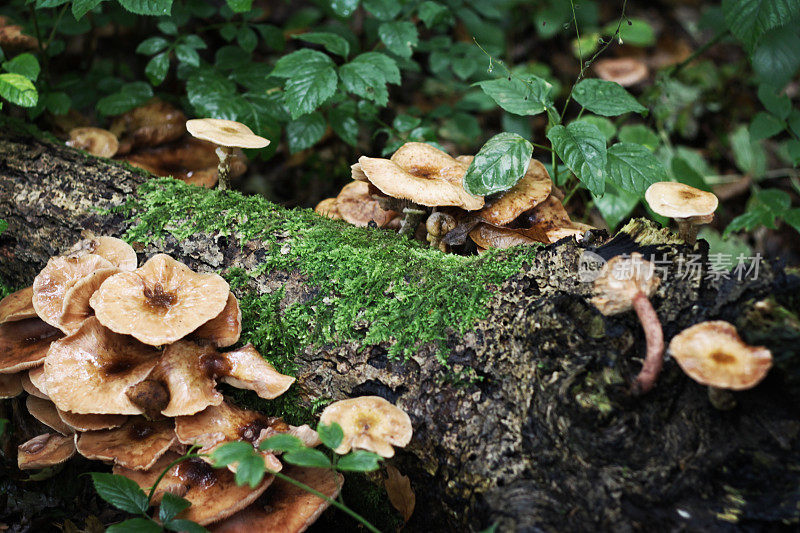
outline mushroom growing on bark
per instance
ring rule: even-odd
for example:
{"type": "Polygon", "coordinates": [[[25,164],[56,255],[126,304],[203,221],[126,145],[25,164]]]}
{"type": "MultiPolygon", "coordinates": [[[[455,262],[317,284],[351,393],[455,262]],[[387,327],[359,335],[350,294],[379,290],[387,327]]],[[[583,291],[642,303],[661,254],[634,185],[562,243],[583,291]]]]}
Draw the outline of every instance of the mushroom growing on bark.
{"type": "Polygon", "coordinates": [[[104,129],[93,127],[82,127],[73,129],[69,133],[69,138],[65,144],[71,147],[83,150],[97,157],[110,158],[116,154],[119,147],[119,143],[117,137],[111,132],[104,129]]]}
{"type": "Polygon", "coordinates": [[[134,470],[146,470],[152,467],[162,455],[164,455],[177,440],[174,430],[173,420],[149,421],[141,417],[132,417],[125,424],[118,428],[80,433],[76,438],[76,447],[78,452],[86,458],[110,462],[134,470]]]}
{"type": "Polygon", "coordinates": [[[27,287],[8,295],[0,301],[0,324],[31,318],[38,317],[32,303],[33,287],[27,287]]]}
{"type": "Polygon", "coordinates": [[[524,212],[531,210],[546,200],[550,195],[552,188],[552,182],[548,173],[543,164],[532,158],[526,172],[520,180],[510,189],[495,199],[488,202],[476,215],[488,223],[500,226],[510,223],[524,212]]]}
{"type": "Polygon", "coordinates": [[[444,237],[451,231],[457,227],[457,221],[452,215],[440,211],[436,211],[429,216],[426,222],[427,239],[432,248],[439,248],[442,252],[447,252],[447,245],[443,241],[444,237]]]}
{"type": "Polygon", "coordinates": [[[594,69],[599,78],[609,81],[615,82],[625,87],[635,85],[647,79],[649,72],[647,65],[644,61],[631,57],[619,58],[600,59],[594,63],[594,69]]]}
{"type": "Polygon", "coordinates": [[[157,146],[178,139],[184,134],[186,118],[182,111],[157,98],[153,98],[145,104],[137,107],[115,118],[110,127],[111,132],[115,134],[120,140],[119,153],[128,153],[132,148],[139,147],[157,146]]]}
{"type": "Polygon", "coordinates": [[[320,418],[320,423],[327,425],[338,422],[344,433],[344,437],[339,447],[334,450],[338,454],[346,454],[353,448],[368,450],[387,458],[394,456],[393,446],[405,447],[410,441],[412,436],[412,427],[409,415],[380,396],[364,396],[335,402],[325,408],[320,418]]]}
{"type": "Polygon", "coordinates": [[[372,221],[380,228],[384,227],[398,214],[391,210],[384,210],[377,199],[371,197],[368,183],[361,181],[352,181],[343,187],[335,200],[336,211],[341,219],[357,227],[367,227],[372,221]]]}
{"type": "Polygon", "coordinates": [[[652,210],[659,215],[675,219],[679,228],[679,236],[689,245],[695,245],[699,225],[709,223],[713,220],[714,212],[718,206],[718,199],[714,194],[678,182],[657,182],[648,187],[644,197],[652,210]]]}
{"type": "Polygon", "coordinates": [[[222,312],[216,317],[202,325],[191,334],[193,338],[206,340],[218,348],[231,346],[239,340],[242,328],[242,319],[241,310],[238,301],[233,293],[229,293],[228,299],[222,312]]]}
{"type": "Polygon", "coordinates": [[[26,407],[29,413],[40,422],[61,434],[66,436],[74,434],[74,430],[66,424],[61,419],[55,406],[50,400],[39,398],[35,396],[28,396],[26,399],[26,407]]]}
{"type": "Polygon", "coordinates": [[[137,265],[137,256],[135,251],[131,245],[120,239],[108,236],[94,236],[84,239],[76,243],[65,255],[72,257],[80,257],[89,254],[97,255],[107,260],[115,267],[124,271],[132,271],[136,269],[137,265]]]}
{"type": "Polygon", "coordinates": [[[186,121],[186,129],[193,137],[214,143],[217,147],[217,154],[219,158],[218,177],[218,186],[220,190],[229,189],[230,160],[235,148],[248,148],[255,149],[267,147],[270,141],[253,133],[247,126],[238,122],[227,120],[206,118],[208,119],[194,119],[186,121]]]}
{"type": "Polygon", "coordinates": [[[40,366],[44,361],[52,342],[62,337],[62,332],[37,318],[30,318],[22,320],[0,324],[0,374],[9,374],[40,366]]]}
{"type": "Polygon", "coordinates": [[[604,265],[598,277],[594,282],[595,295],[591,301],[603,315],[608,316],[625,312],[633,308],[638,316],[645,334],[647,345],[646,355],[641,371],[634,381],[632,388],[635,394],[648,392],[654,385],[663,365],[664,344],[661,323],[649,299],[658,287],[660,279],[655,273],[655,266],[642,258],[641,254],[635,252],[629,256],[615,256],[604,265]]]}
{"type": "Polygon", "coordinates": [[[222,381],[237,388],[253,390],[260,397],[266,399],[272,399],[276,398],[288,390],[295,380],[293,377],[279,373],[272,365],[261,356],[252,344],[249,343],[241,348],[220,354],[223,362],[219,373],[222,381]]]}
{"type": "Polygon", "coordinates": [[[21,373],[14,373],[12,374],[0,374],[0,399],[6,399],[15,397],[21,394],[24,390],[23,386],[21,373]]]}
{"type": "Polygon", "coordinates": [[[23,470],[28,469],[38,469],[52,466],[63,463],[72,457],[76,452],[73,435],[66,436],[52,433],[47,433],[33,438],[26,442],[18,446],[18,453],[17,455],[18,467],[23,470]]]}

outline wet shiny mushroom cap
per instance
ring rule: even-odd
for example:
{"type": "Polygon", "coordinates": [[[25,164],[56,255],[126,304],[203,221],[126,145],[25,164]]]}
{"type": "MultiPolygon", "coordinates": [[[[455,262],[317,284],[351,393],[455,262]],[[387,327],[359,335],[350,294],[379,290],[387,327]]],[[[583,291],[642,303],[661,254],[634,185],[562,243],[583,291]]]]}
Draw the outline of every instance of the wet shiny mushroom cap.
{"type": "Polygon", "coordinates": [[[83,150],[97,157],[110,158],[117,153],[119,146],[118,138],[111,132],[104,129],[93,127],[82,127],[73,129],[69,133],[69,138],[65,144],[71,147],[83,150]]]}
{"type": "Polygon", "coordinates": [[[79,280],[68,289],[64,296],[61,316],[59,320],[61,330],[68,334],[74,333],[86,319],[95,313],[90,305],[91,297],[107,278],[121,271],[117,268],[105,268],[94,272],[79,280]]]}
{"type": "Polygon", "coordinates": [[[293,377],[279,373],[272,365],[261,356],[252,344],[249,343],[241,348],[220,354],[222,362],[218,374],[223,382],[238,388],[253,390],[260,397],[266,399],[272,399],[276,398],[288,390],[295,380],[293,377]]]}
{"type": "Polygon", "coordinates": [[[18,467],[23,470],[44,468],[64,463],[75,454],[74,435],[65,436],[53,433],[47,433],[33,438],[26,442],[18,446],[17,455],[18,467]]]}
{"type": "Polygon", "coordinates": [[[379,227],[384,227],[398,214],[394,211],[382,209],[378,201],[371,197],[368,183],[363,181],[353,181],[343,187],[336,199],[336,211],[340,217],[349,223],[357,227],[366,227],[373,221],[379,227]]]}
{"type": "Polygon", "coordinates": [[[631,57],[625,58],[617,58],[601,59],[595,62],[593,66],[599,78],[609,81],[615,82],[625,87],[635,85],[647,79],[649,72],[647,65],[644,61],[631,57]]]}
{"type": "Polygon", "coordinates": [[[441,180],[448,182],[457,187],[461,187],[468,167],[445,152],[427,143],[415,142],[409,142],[402,145],[389,159],[407,172],[419,178],[441,180]]]}
{"type": "Polygon", "coordinates": [[[501,225],[508,224],[524,212],[529,211],[546,200],[550,195],[552,188],[552,181],[543,164],[532,158],[524,176],[510,189],[497,198],[488,202],[481,210],[475,214],[490,224],[501,225]]]}
{"type": "Polygon", "coordinates": [[[131,417],[125,424],[118,428],[96,431],[85,432],[78,435],[76,442],[77,451],[86,458],[114,463],[123,467],[135,470],[146,470],[152,467],[170,448],[177,440],[174,430],[174,424],[172,420],[149,421],[142,417],[131,417]]]}
{"type": "Polygon", "coordinates": [[[650,262],[643,259],[641,254],[636,252],[628,256],[616,256],[609,260],[602,268],[599,276],[594,282],[595,295],[591,301],[600,311],[604,316],[612,315],[624,312],[632,308],[634,298],[637,294],[642,293],[649,298],[655,292],[661,280],[656,274],[655,266],[650,262]]]}
{"type": "Polygon", "coordinates": [[[672,339],[669,345],[669,352],[686,374],[697,382],[711,387],[735,390],[742,390],[754,387],[766,376],[772,365],[772,356],[770,351],[764,347],[749,346],[740,338],[736,329],[732,324],[724,321],[709,321],[697,324],[681,332],[672,339]]]}
{"type": "Polygon", "coordinates": [[[38,318],[30,318],[22,320],[0,324],[0,374],[7,373],[13,373],[40,366],[44,361],[52,342],[62,337],[63,333],[38,318]]]}
{"type": "Polygon", "coordinates": [[[137,107],[115,118],[110,129],[120,140],[120,153],[127,153],[133,148],[158,146],[178,139],[184,134],[186,118],[182,111],[157,98],[153,98],[145,104],[137,107]]]}
{"type": "Polygon", "coordinates": [[[84,239],[76,243],[65,255],[74,257],[78,257],[89,254],[99,255],[110,262],[115,267],[124,271],[132,271],[136,269],[137,265],[137,256],[135,251],[131,245],[120,239],[108,236],[98,236],[84,239]]]}
{"type": "Polygon", "coordinates": [[[319,215],[333,219],[342,219],[342,217],[339,213],[336,198],[326,198],[319,202],[314,209],[315,213],[319,214],[319,215]]]}
{"type": "Polygon", "coordinates": [[[220,146],[257,149],[266,147],[271,141],[254,134],[250,128],[241,123],[228,120],[208,118],[204,119],[194,119],[186,121],[186,129],[193,137],[213,143],[220,146]]]}
{"type": "Polygon", "coordinates": [[[40,422],[52,429],[63,435],[71,435],[75,432],[71,427],[64,423],[60,417],[54,404],[49,400],[40,398],[33,396],[26,397],[26,407],[29,413],[40,422]]]}
{"type": "Polygon", "coordinates": [[[37,315],[32,303],[33,287],[27,287],[8,295],[0,301],[0,324],[36,317],[37,315]]]}
{"type": "Polygon", "coordinates": [[[492,248],[504,249],[519,245],[530,245],[541,242],[545,242],[546,236],[540,232],[540,235],[529,236],[517,230],[509,228],[499,227],[484,223],[479,223],[470,231],[469,235],[470,239],[483,249],[494,249],[492,248]]]}
{"type": "Polygon", "coordinates": [[[353,449],[361,449],[368,450],[388,458],[394,455],[394,446],[404,447],[411,441],[412,429],[410,418],[404,411],[379,396],[364,396],[336,402],[326,407],[320,418],[320,423],[329,425],[335,422],[341,426],[344,433],[344,438],[341,444],[335,451],[339,454],[344,454],[353,449]]]}
{"type": "Polygon", "coordinates": [[[223,278],[216,274],[202,274],[194,272],[185,265],[164,254],[157,254],[134,272],[122,272],[108,278],[92,296],[90,302],[97,318],[103,325],[118,333],[131,335],[144,343],[156,346],[172,343],[184,337],[221,313],[228,302],[229,286],[223,278]]]}
{"type": "Polygon", "coordinates": [[[671,218],[680,219],[696,217],[705,217],[714,213],[718,206],[718,199],[714,194],[677,182],[660,182],[650,185],[645,194],[645,198],[652,210],[659,215],[671,218]]]}
{"type": "Polygon", "coordinates": [[[241,335],[242,325],[242,316],[240,307],[238,301],[234,295],[230,293],[225,307],[221,313],[216,317],[205,323],[192,333],[193,338],[206,340],[216,347],[227,347],[237,343],[241,335]]]}
{"type": "Polygon", "coordinates": [[[14,373],[12,374],[0,374],[0,399],[6,399],[15,397],[19,395],[23,392],[22,378],[21,373],[14,373]]]}

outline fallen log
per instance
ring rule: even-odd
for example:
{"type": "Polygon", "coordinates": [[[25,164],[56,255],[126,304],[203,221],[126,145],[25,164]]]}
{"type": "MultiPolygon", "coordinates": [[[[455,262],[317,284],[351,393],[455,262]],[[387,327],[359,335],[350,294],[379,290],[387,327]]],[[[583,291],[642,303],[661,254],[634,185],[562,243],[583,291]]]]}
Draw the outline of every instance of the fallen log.
{"type": "MultiPolygon", "coordinates": [[[[245,313],[245,324],[264,355],[298,377],[298,394],[291,400],[307,407],[321,400],[368,394],[381,395],[410,412],[415,433],[412,443],[394,462],[411,480],[418,506],[407,528],[415,531],[480,530],[496,524],[499,531],[533,531],[727,529],[733,524],[764,530],[800,520],[798,382],[796,347],[800,337],[800,280],[772,262],[761,262],[756,276],[727,278],[708,273],[703,242],[693,251],[677,243],[669,233],[640,220],[609,243],[597,232],[580,244],[567,240],[556,245],[467,258],[445,256],[383,230],[351,228],[304,210],[286,210],[257,198],[192,188],[171,180],[150,180],[135,169],[92,157],[7,124],[0,132],[0,218],[8,221],[8,230],[0,236],[0,279],[12,286],[28,285],[50,256],[61,253],[85,231],[125,237],[134,243],[141,259],[162,251],[201,271],[217,271],[228,277],[245,313]],[[637,398],[628,385],[638,372],[645,349],[644,336],[633,312],[605,318],[590,304],[591,283],[582,282],[580,264],[587,248],[606,258],[635,250],[662,258],[663,280],[652,302],[662,323],[666,342],[686,327],[703,320],[722,319],[735,323],[746,342],[769,346],[777,360],[774,370],[759,388],[736,394],[737,408],[723,413],[710,406],[705,388],[691,381],[668,359],[654,391],[637,398]]],[[[266,405],[267,410],[297,408],[285,403],[266,405]]],[[[303,417],[310,411],[294,411],[288,416],[303,417]]]]}

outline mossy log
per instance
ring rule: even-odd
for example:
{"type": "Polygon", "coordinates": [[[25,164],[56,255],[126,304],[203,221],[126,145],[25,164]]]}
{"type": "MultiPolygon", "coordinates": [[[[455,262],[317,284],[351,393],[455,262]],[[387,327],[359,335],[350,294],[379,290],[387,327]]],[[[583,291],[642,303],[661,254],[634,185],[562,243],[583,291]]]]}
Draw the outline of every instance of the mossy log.
{"type": "MultiPolygon", "coordinates": [[[[797,523],[800,516],[800,451],[796,352],[800,336],[800,280],[774,264],[761,263],[757,279],[713,279],[700,270],[688,276],[678,275],[686,253],[703,254],[703,241],[692,253],[664,231],[641,221],[596,252],[606,256],[636,250],[668,259],[668,268],[653,301],[668,341],[679,331],[702,320],[721,319],[735,323],[746,340],[771,347],[777,362],[768,379],[754,390],[736,394],[737,408],[724,412],[712,408],[705,388],[691,381],[668,359],[654,391],[637,398],[628,386],[640,367],[645,339],[633,312],[605,318],[587,301],[592,285],[579,280],[578,266],[583,250],[604,240],[600,233],[580,245],[567,241],[519,255],[497,253],[479,265],[492,271],[485,296],[471,301],[481,309],[465,309],[468,320],[443,331],[440,339],[414,331],[422,342],[397,355],[392,346],[403,333],[370,335],[377,320],[360,308],[348,326],[327,319],[326,334],[294,337],[313,341],[297,348],[293,361],[302,402],[369,394],[383,395],[409,412],[416,432],[411,445],[394,459],[403,473],[410,475],[418,507],[408,527],[412,531],[480,530],[498,523],[498,531],[671,530],[727,530],[739,526],[770,530],[797,523]]],[[[190,189],[164,183],[143,190],[147,177],[131,169],[87,155],[14,128],[0,132],[0,217],[9,223],[0,240],[0,278],[12,286],[28,285],[49,257],[63,251],[85,232],[123,236],[139,243],[140,260],[158,251],[168,253],[201,271],[249,273],[235,289],[241,299],[281,294],[273,310],[280,316],[302,307],[309,332],[330,306],[344,308],[347,291],[298,263],[306,255],[292,252],[321,225],[360,239],[356,246],[391,246],[446,263],[438,254],[379,230],[355,229],[302,212],[253,205],[234,193],[192,191],[193,198],[226,199],[217,224],[204,230],[191,222],[203,214],[179,200],[190,189]],[[172,188],[155,205],[152,194],[161,187],[172,188]],[[258,209],[269,211],[259,232],[258,209]],[[147,243],[149,231],[159,231],[159,241],[147,243]]],[[[373,253],[360,268],[371,276],[394,267],[373,253]]],[[[374,302],[411,323],[418,318],[400,303],[374,302]]],[[[401,299],[391,286],[382,292],[386,300],[401,299]]],[[[448,289],[455,299],[461,290],[456,282],[448,289]]],[[[308,249],[325,250],[325,242],[308,249]]],[[[436,280],[435,268],[426,275],[436,280]]]]}

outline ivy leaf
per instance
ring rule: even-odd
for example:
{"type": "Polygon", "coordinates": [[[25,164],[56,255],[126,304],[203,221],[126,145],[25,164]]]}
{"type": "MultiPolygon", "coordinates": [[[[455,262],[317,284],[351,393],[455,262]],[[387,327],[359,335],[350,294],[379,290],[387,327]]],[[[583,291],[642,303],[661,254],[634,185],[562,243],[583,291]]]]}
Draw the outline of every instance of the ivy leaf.
{"type": "Polygon", "coordinates": [[[800,15],[800,4],[794,0],[722,0],[722,9],[725,21],[732,34],[751,50],[761,38],[771,30],[789,23],[792,19],[800,15]]]}
{"type": "Polygon", "coordinates": [[[284,101],[293,119],[312,112],[330,98],[335,92],[338,81],[333,61],[324,53],[308,49],[303,49],[291,53],[281,58],[277,63],[272,76],[287,78],[284,90],[284,101]]]}
{"type": "Polygon", "coordinates": [[[344,435],[342,428],[338,423],[335,422],[330,425],[327,425],[320,423],[317,428],[317,432],[322,443],[328,448],[333,450],[337,448],[341,445],[344,435]]]}
{"type": "Polygon", "coordinates": [[[396,17],[402,10],[402,3],[396,0],[364,0],[363,3],[364,8],[378,19],[384,21],[390,20],[396,17]]]}
{"type": "Polygon", "coordinates": [[[312,146],[320,140],[325,133],[326,125],[325,120],[322,114],[318,112],[313,112],[302,116],[291,122],[286,126],[286,130],[290,152],[293,154],[303,150],[312,146]]]}
{"type": "Polygon", "coordinates": [[[169,52],[162,52],[152,57],[145,67],[145,73],[152,85],[157,86],[163,82],[168,72],[169,66],[169,52]]]}
{"type": "Polygon", "coordinates": [[[169,41],[162,37],[151,37],[146,39],[139,44],[136,49],[137,54],[152,55],[162,51],[169,45],[169,41]]]}
{"type": "Polygon", "coordinates": [[[105,0],[73,0],[72,5],[72,13],[76,20],[80,20],[86,13],[94,9],[94,8],[105,0]]]}
{"type": "Polygon", "coordinates": [[[189,501],[183,498],[169,492],[165,492],[163,497],[159,506],[159,520],[163,522],[169,522],[178,514],[187,508],[192,504],[189,501]]]}
{"type": "Polygon", "coordinates": [[[592,194],[599,196],[603,194],[605,189],[607,158],[606,139],[597,127],[585,122],[576,121],[571,123],[566,127],[559,125],[550,129],[547,135],[556,153],[573,173],[589,190],[592,194]]]}
{"type": "Polygon", "coordinates": [[[572,95],[576,102],[595,114],[606,116],[615,116],[630,112],[644,113],[648,110],[643,106],[627,91],[619,83],[593,78],[582,80],[573,88],[572,95]]]}
{"type": "Polygon", "coordinates": [[[356,146],[358,140],[359,124],[355,117],[357,111],[355,102],[348,101],[330,110],[328,117],[329,123],[336,134],[344,141],[352,146],[356,146]]]}
{"type": "Polygon", "coordinates": [[[406,21],[395,21],[393,22],[385,22],[380,25],[378,29],[378,34],[381,40],[386,46],[388,50],[404,58],[410,58],[412,54],[412,48],[417,46],[418,42],[418,32],[413,23],[406,21]]]}
{"type": "Polygon", "coordinates": [[[243,13],[251,10],[253,0],[226,0],[227,5],[229,6],[234,13],[243,13]]]}
{"type": "Polygon", "coordinates": [[[4,73],[0,75],[0,96],[12,103],[24,107],[34,107],[38,102],[38,93],[32,82],[26,77],[20,74],[14,73],[4,73]]]}
{"type": "Polygon", "coordinates": [[[400,72],[394,59],[384,54],[376,52],[367,52],[357,56],[350,62],[339,68],[339,75],[346,90],[355,95],[373,101],[379,105],[384,106],[388,104],[388,94],[387,83],[400,84],[400,72]]]}
{"type": "Polygon", "coordinates": [[[159,533],[163,530],[158,524],[151,520],[144,518],[133,518],[110,526],[106,529],[106,533],[159,533]]]}
{"type": "Polygon", "coordinates": [[[140,15],[163,16],[167,16],[171,14],[171,9],[173,0],[118,0],[119,4],[124,8],[132,13],[140,15]]]}
{"type": "Polygon", "coordinates": [[[773,115],[765,112],[759,112],[753,119],[749,127],[750,138],[755,141],[771,137],[779,133],[785,129],[786,125],[784,122],[773,115]]]}
{"type": "Polygon", "coordinates": [[[322,452],[318,450],[310,448],[303,448],[290,451],[284,454],[281,458],[286,462],[298,466],[320,468],[330,468],[331,464],[329,458],[322,452]]]}
{"type": "Polygon", "coordinates": [[[624,142],[615,144],[607,149],[607,168],[608,178],[623,191],[643,195],[647,188],[654,183],[666,180],[667,176],[666,168],[655,156],[652,152],[642,145],[624,142]]]}
{"type": "Polygon", "coordinates": [[[343,17],[348,17],[356,10],[358,6],[359,0],[331,0],[331,8],[338,16],[343,17]]]}
{"type": "Polygon", "coordinates": [[[593,196],[593,200],[601,215],[612,231],[626,218],[631,214],[640,201],[640,194],[628,192],[619,189],[612,183],[607,183],[605,192],[603,196],[593,196]]]}
{"type": "Polygon", "coordinates": [[[350,46],[349,42],[341,36],[334,33],[326,32],[311,32],[292,36],[303,41],[321,45],[327,50],[332,53],[346,58],[349,54],[350,46]]]}
{"type": "Polygon", "coordinates": [[[343,471],[362,472],[367,472],[377,470],[380,466],[379,462],[382,460],[382,457],[375,453],[363,450],[357,450],[340,458],[337,463],[337,470],[343,471]]]}
{"type": "Polygon", "coordinates": [[[125,85],[117,92],[100,99],[96,104],[96,108],[98,112],[104,115],[119,115],[144,103],[153,96],[152,86],[145,82],[134,82],[125,85]]]}
{"type": "Polygon", "coordinates": [[[514,186],[525,173],[530,163],[533,147],[531,143],[517,134],[505,132],[494,136],[483,145],[471,163],[464,177],[464,187],[467,192],[473,195],[487,195],[507,190],[514,186]]]}
{"type": "Polygon", "coordinates": [[[22,75],[32,81],[36,80],[40,72],[40,66],[38,61],[34,55],[30,53],[22,53],[10,60],[3,62],[2,66],[8,72],[22,75]]]}
{"type": "Polygon", "coordinates": [[[266,439],[259,445],[259,449],[266,452],[267,450],[281,452],[286,452],[304,448],[303,441],[294,436],[286,434],[278,434],[266,439]]]}
{"type": "Polygon", "coordinates": [[[516,77],[509,79],[505,78],[483,81],[477,83],[485,93],[491,97],[500,107],[511,113],[519,115],[535,115],[543,112],[553,104],[550,96],[551,84],[543,79],[536,76],[530,76],[523,80],[516,77]]]}
{"type": "Polygon", "coordinates": [[[100,497],[107,502],[117,508],[132,514],[141,514],[146,512],[149,506],[147,497],[140,487],[133,481],[124,476],[105,473],[91,473],[91,475],[94,487],[100,497]]]}

